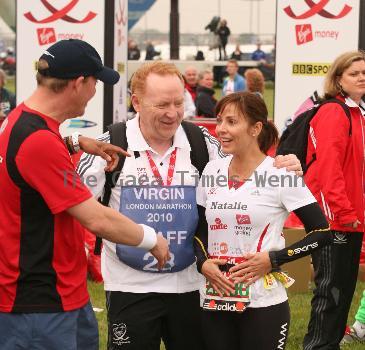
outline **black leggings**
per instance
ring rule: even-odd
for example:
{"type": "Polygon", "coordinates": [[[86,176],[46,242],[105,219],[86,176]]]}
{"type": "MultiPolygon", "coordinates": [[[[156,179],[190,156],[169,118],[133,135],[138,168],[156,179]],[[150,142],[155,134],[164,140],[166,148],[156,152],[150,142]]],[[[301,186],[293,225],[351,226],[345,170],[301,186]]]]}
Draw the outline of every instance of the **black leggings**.
{"type": "Polygon", "coordinates": [[[255,349],[262,350],[285,349],[288,333],[290,321],[290,313],[288,301],[268,307],[258,308],[249,308],[242,313],[231,312],[207,311],[202,312],[202,320],[204,340],[206,344],[206,348],[210,350],[220,350],[224,349],[237,350],[242,350],[255,349]]]}

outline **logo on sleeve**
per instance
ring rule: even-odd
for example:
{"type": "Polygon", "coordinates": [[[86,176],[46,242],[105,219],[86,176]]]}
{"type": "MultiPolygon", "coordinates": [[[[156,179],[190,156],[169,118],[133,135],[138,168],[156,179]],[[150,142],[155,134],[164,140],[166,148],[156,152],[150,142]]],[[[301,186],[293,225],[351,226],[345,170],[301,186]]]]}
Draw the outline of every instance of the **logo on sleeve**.
{"type": "Polygon", "coordinates": [[[318,242],[314,242],[314,243],[309,244],[303,247],[299,247],[294,249],[295,250],[288,250],[287,254],[289,255],[287,256],[292,256],[298,254],[302,252],[306,252],[311,249],[314,249],[318,247],[318,242]]]}

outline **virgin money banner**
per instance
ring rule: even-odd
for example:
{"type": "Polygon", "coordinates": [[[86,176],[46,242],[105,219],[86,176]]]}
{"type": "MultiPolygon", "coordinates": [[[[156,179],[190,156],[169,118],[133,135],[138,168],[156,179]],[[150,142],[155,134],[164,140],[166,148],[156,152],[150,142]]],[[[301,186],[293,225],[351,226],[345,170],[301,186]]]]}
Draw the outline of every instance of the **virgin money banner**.
{"type": "MultiPolygon", "coordinates": [[[[21,102],[29,96],[36,87],[35,71],[35,63],[46,49],[57,41],[64,39],[78,39],[86,41],[96,48],[103,60],[104,53],[104,20],[105,14],[104,1],[98,0],[18,0],[17,6],[17,103],[21,102]]],[[[64,122],[61,128],[62,134],[68,135],[77,130],[85,135],[95,137],[103,132],[103,84],[97,84],[97,90],[93,99],[89,102],[84,115],[64,122]]]]}
{"type": "Polygon", "coordinates": [[[275,86],[275,106],[274,121],[281,132],[286,120],[292,116],[305,99],[312,95],[313,91],[317,90],[322,96],[324,77],[331,63],[337,56],[346,51],[358,49],[360,0],[277,0],[277,16],[275,86]]]}
{"type": "Polygon", "coordinates": [[[128,0],[115,0],[114,33],[114,69],[118,71],[120,75],[120,79],[118,83],[114,85],[113,94],[113,121],[114,123],[127,120],[127,62],[128,57],[127,52],[128,21],[128,0]]]}

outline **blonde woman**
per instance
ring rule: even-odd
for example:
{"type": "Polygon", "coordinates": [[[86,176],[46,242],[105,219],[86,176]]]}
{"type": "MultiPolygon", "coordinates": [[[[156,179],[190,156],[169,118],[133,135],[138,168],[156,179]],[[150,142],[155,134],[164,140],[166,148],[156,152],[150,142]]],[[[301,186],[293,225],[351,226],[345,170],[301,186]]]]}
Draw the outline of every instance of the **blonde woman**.
{"type": "Polygon", "coordinates": [[[312,309],[307,333],[304,340],[304,349],[339,349],[339,344],[344,334],[348,312],[356,285],[364,225],[364,172],[365,168],[364,157],[364,130],[365,105],[363,99],[365,92],[365,53],[360,51],[351,51],[338,56],[331,66],[325,79],[323,99],[335,98],[344,103],[350,114],[349,119],[343,107],[336,103],[324,104],[310,123],[311,129],[308,141],[307,163],[315,155],[316,159],[308,170],[305,176],[306,183],[320,204],[335,237],[333,245],[313,254],[312,259],[315,272],[315,288],[312,303],[312,309]]]}

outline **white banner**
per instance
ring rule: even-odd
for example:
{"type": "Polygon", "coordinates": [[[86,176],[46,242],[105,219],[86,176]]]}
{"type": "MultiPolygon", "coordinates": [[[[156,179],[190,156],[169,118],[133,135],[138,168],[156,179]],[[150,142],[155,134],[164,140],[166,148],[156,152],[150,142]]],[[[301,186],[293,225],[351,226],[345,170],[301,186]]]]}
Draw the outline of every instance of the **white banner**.
{"type": "MultiPolygon", "coordinates": [[[[17,103],[23,102],[36,88],[35,69],[35,63],[46,49],[54,43],[63,39],[78,39],[86,41],[96,48],[103,61],[104,51],[104,19],[105,15],[104,0],[18,0],[17,5],[17,68],[16,81],[17,103]]],[[[88,104],[84,116],[65,121],[60,129],[63,135],[68,135],[75,131],[79,131],[84,135],[95,137],[103,132],[103,84],[97,84],[97,90],[95,96],[88,104]]]]}
{"type": "Polygon", "coordinates": [[[113,122],[115,123],[127,120],[127,101],[128,97],[127,92],[127,56],[128,17],[128,0],[115,0],[114,46],[114,69],[118,71],[120,75],[120,79],[118,83],[114,85],[113,94],[113,122]]]}
{"type": "Polygon", "coordinates": [[[330,65],[337,56],[346,51],[358,49],[359,33],[359,22],[360,0],[277,0],[276,62],[275,79],[275,106],[274,121],[281,132],[286,120],[291,117],[305,99],[309,97],[316,89],[322,96],[324,77],[330,65]]]}

